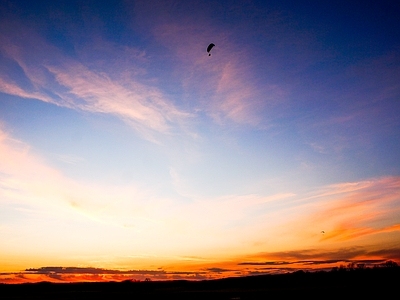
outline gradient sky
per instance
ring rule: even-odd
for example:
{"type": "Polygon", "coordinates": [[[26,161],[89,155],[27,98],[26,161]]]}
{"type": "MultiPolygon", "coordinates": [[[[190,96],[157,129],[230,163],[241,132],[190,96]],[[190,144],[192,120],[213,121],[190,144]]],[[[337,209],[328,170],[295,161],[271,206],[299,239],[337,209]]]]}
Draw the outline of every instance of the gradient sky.
{"type": "Polygon", "coordinates": [[[400,262],[400,13],[399,1],[172,1],[36,1],[2,1],[0,15],[0,282],[53,281],[190,278],[197,279],[333,267],[351,262],[363,262],[371,265],[389,260],[400,262]],[[209,57],[206,49],[209,43],[216,44],[209,57]]]}

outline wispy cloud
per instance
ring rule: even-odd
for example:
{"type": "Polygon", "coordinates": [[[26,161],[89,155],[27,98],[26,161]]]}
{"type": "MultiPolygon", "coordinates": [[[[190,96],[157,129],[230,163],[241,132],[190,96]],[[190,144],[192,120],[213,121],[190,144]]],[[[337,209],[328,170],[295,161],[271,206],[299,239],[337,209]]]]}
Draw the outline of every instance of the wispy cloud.
{"type": "Polygon", "coordinates": [[[345,183],[332,186],[333,190],[338,196],[335,200],[330,203],[324,202],[326,208],[313,218],[317,222],[325,223],[333,231],[325,230],[327,233],[322,239],[335,238],[343,240],[352,239],[365,235],[376,234],[397,228],[396,216],[399,212],[396,206],[400,198],[400,181],[398,177],[388,177],[375,180],[365,181],[357,183],[345,183]],[[324,222],[324,220],[329,220],[330,225],[324,222]]]}
{"type": "Polygon", "coordinates": [[[185,120],[191,117],[190,113],[181,110],[174,105],[171,100],[166,97],[161,90],[149,84],[143,84],[135,76],[136,66],[131,63],[132,72],[127,71],[125,67],[123,72],[125,76],[115,76],[116,70],[121,65],[117,60],[114,65],[104,64],[101,70],[91,70],[90,61],[86,65],[61,53],[59,49],[49,44],[33,30],[16,25],[19,32],[24,32],[23,38],[15,39],[8,35],[6,30],[0,37],[2,54],[11,59],[23,70],[23,76],[30,83],[29,87],[19,85],[9,76],[4,73],[0,74],[0,88],[1,92],[25,98],[30,98],[81,111],[87,111],[93,113],[101,113],[113,115],[123,120],[148,139],[154,139],[154,133],[160,133],[167,134],[184,124],[185,120]]]}
{"type": "Polygon", "coordinates": [[[171,124],[179,124],[180,120],[188,117],[191,115],[180,111],[169,102],[165,98],[159,90],[137,83],[131,83],[129,87],[125,87],[111,80],[107,75],[94,73],[82,65],[69,63],[66,68],[48,67],[49,70],[60,84],[68,89],[68,93],[63,95],[71,107],[96,113],[104,113],[116,115],[128,123],[139,131],[148,129],[160,132],[167,133],[171,124]]]}
{"type": "Polygon", "coordinates": [[[17,84],[7,80],[3,78],[0,78],[0,89],[3,93],[25,98],[35,99],[51,103],[52,99],[51,98],[44,95],[39,92],[32,92],[26,91],[17,85],[17,84]]]}
{"type": "Polygon", "coordinates": [[[290,207],[286,209],[284,204],[278,212],[282,219],[276,219],[271,225],[267,222],[259,223],[259,228],[266,232],[271,230],[273,234],[265,234],[264,240],[259,240],[252,249],[294,249],[288,252],[282,252],[276,251],[265,256],[265,260],[277,260],[317,258],[330,259],[349,259],[366,257],[370,256],[381,259],[391,259],[396,250],[389,256],[371,254],[378,248],[393,248],[393,239],[400,234],[398,220],[399,211],[396,205],[400,198],[399,190],[400,179],[396,177],[386,177],[366,181],[338,184],[326,187],[316,192],[311,196],[299,195],[290,199],[290,207]],[[339,250],[329,252],[322,250],[327,247],[339,250]],[[304,250],[308,247],[316,250],[304,250]],[[368,240],[369,246],[364,246],[368,240]]]}
{"type": "MultiPolygon", "coordinates": [[[[141,3],[137,5],[137,14],[142,24],[153,36],[156,41],[168,49],[165,56],[175,59],[177,67],[172,76],[178,77],[186,95],[192,95],[186,100],[190,102],[196,100],[196,106],[191,108],[195,111],[204,113],[210,117],[218,124],[230,124],[247,125],[265,128],[270,125],[267,119],[261,115],[284,100],[287,94],[282,86],[272,82],[264,82],[261,88],[257,85],[258,75],[251,69],[257,62],[251,59],[252,55],[251,49],[245,47],[240,43],[235,42],[233,36],[236,34],[233,29],[221,28],[209,20],[207,15],[191,7],[179,6],[179,9],[188,10],[188,16],[182,15],[177,19],[171,19],[169,14],[160,11],[154,12],[151,3],[141,3]],[[216,43],[209,58],[206,49],[210,42],[216,43]],[[153,17],[151,24],[140,16],[149,14],[153,17]]],[[[178,6],[165,4],[165,11],[174,11],[178,6]]]]}

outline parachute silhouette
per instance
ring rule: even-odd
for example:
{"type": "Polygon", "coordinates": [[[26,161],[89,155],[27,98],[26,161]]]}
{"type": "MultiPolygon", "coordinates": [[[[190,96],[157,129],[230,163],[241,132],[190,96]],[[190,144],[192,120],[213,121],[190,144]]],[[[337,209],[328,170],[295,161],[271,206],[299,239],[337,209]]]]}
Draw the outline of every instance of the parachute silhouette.
{"type": "Polygon", "coordinates": [[[207,47],[207,51],[209,54],[209,56],[211,56],[211,52],[210,54],[211,49],[216,45],[212,43],[208,45],[210,46],[207,47]]]}

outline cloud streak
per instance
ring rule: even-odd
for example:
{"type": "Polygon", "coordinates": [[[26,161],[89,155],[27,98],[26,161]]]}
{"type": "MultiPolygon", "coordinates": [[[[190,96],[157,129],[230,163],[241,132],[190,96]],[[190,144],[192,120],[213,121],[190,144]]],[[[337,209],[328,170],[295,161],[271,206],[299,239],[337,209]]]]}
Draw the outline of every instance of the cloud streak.
{"type": "MultiPolygon", "coordinates": [[[[23,28],[17,25],[16,30],[24,33],[24,39],[16,40],[4,33],[0,36],[2,54],[9,59],[13,60],[22,70],[30,84],[30,88],[19,85],[3,73],[0,79],[0,91],[11,95],[39,100],[80,111],[108,114],[118,117],[128,124],[145,137],[152,140],[154,133],[169,134],[181,126],[191,117],[191,113],[185,112],[179,109],[164,95],[162,91],[153,86],[141,83],[135,78],[134,71],[124,74],[125,79],[113,76],[119,71],[109,69],[121,66],[118,62],[113,66],[107,66],[107,69],[101,71],[97,70],[92,71],[89,66],[62,54],[60,50],[46,42],[31,29],[23,28]],[[42,53],[50,53],[51,55],[45,57],[42,53]],[[50,93],[50,85],[53,89],[50,93]]],[[[135,65],[131,64],[132,71],[136,69],[135,65]]]]}
{"type": "MultiPolygon", "coordinates": [[[[185,5],[164,4],[166,13],[160,12],[165,10],[154,11],[151,2],[144,3],[140,1],[135,7],[140,23],[154,38],[160,44],[167,48],[165,56],[172,57],[177,63],[176,70],[172,73],[172,77],[178,77],[186,95],[194,95],[187,100],[198,104],[191,110],[204,113],[219,125],[249,125],[254,127],[263,128],[270,126],[269,122],[262,114],[284,101],[287,94],[281,86],[275,83],[265,83],[262,89],[256,85],[257,76],[251,69],[257,63],[250,59],[252,53],[240,44],[236,43],[232,37],[239,33],[226,28],[222,30],[209,19],[208,15],[185,5]],[[190,18],[182,15],[177,19],[171,19],[169,14],[178,8],[188,11],[190,18]],[[210,42],[216,43],[210,58],[207,54],[206,48],[210,42]],[[152,23],[145,19],[141,18],[145,15],[152,15],[152,23]]],[[[203,6],[199,3],[195,5],[203,6]]]]}

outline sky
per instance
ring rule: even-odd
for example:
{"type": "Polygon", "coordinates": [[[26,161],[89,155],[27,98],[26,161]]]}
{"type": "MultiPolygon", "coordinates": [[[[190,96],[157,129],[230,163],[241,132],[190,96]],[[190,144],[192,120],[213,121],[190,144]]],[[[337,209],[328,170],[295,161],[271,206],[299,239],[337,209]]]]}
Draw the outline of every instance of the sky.
{"type": "Polygon", "coordinates": [[[325,270],[350,263],[362,263],[371,266],[390,260],[400,263],[400,33],[399,1],[254,1],[139,0],[135,1],[12,1],[2,0],[0,15],[0,282],[9,283],[48,281],[62,282],[124,280],[206,279],[307,270],[325,270]],[[215,44],[209,55],[206,50],[210,42],[215,44]]]}

